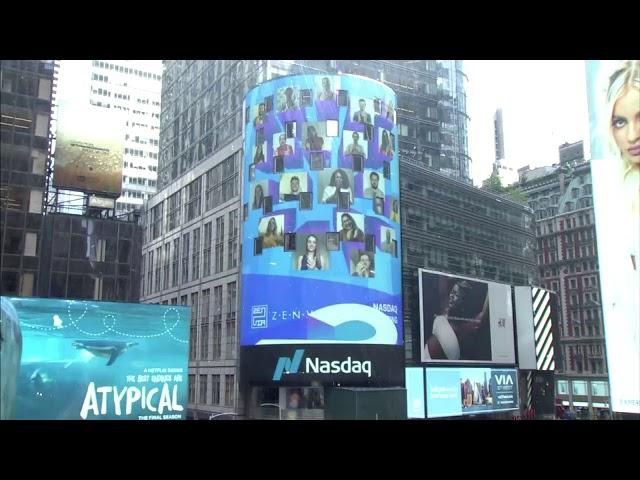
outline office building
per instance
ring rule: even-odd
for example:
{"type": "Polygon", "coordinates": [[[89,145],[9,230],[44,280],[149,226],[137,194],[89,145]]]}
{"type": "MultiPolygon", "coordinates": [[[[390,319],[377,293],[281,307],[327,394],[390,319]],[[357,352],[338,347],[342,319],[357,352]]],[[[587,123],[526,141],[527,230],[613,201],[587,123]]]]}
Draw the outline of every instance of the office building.
{"type": "Polygon", "coordinates": [[[112,109],[124,112],[126,117],[125,142],[123,161],[122,194],[116,203],[116,216],[141,207],[144,201],[149,199],[156,192],[159,148],[160,118],[160,102],[162,79],[162,61],[104,60],[92,60],[90,66],[90,90],[89,101],[91,105],[112,109]]]}
{"type": "Polygon", "coordinates": [[[520,172],[520,188],[529,196],[529,206],[535,211],[537,247],[537,260],[542,286],[559,294],[561,310],[560,342],[562,362],[556,367],[556,392],[563,404],[574,412],[581,411],[585,417],[597,416],[598,411],[609,407],[609,397],[599,281],[598,260],[595,231],[590,163],[584,159],[582,141],[571,144],[565,144],[559,147],[560,163],[531,170],[523,168],[520,172]]]}
{"type": "Polygon", "coordinates": [[[41,239],[43,198],[46,189],[47,161],[50,145],[50,127],[52,94],[56,87],[57,75],[57,65],[52,61],[24,60],[3,60],[0,67],[1,98],[0,147],[0,215],[1,239],[0,246],[1,270],[0,295],[33,295],[38,276],[40,243],[41,239]]]}

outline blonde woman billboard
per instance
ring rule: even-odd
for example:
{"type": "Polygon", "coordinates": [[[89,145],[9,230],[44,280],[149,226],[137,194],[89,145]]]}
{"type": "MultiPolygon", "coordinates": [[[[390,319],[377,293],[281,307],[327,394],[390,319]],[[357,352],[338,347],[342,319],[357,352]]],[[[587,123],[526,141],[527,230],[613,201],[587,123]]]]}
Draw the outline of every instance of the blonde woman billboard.
{"type": "Polygon", "coordinates": [[[612,407],[614,411],[640,414],[640,257],[640,60],[621,61],[586,61],[587,89],[589,108],[592,160],[591,164],[594,190],[594,201],[603,311],[612,407]]]}

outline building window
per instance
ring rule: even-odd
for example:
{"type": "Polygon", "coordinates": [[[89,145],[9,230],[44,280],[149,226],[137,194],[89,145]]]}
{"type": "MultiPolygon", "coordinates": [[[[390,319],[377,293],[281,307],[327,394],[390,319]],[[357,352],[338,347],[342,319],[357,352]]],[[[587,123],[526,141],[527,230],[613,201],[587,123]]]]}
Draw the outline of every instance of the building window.
{"type": "Polygon", "coordinates": [[[170,277],[169,273],[171,260],[170,254],[170,250],[171,244],[167,242],[164,246],[164,254],[163,277],[163,289],[165,290],[169,288],[169,277],[170,277]]]}
{"type": "Polygon", "coordinates": [[[238,210],[234,210],[231,212],[229,212],[229,230],[228,253],[228,260],[227,264],[228,268],[235,268],[237,265],[238,232],[238,210]]]}
{"type": "Polygon", "coordinates": [[[161,285],[161,279],[162,257],[162,247],[158,247],[156,250],[155,279],[155,287],[154,291],[159,293],[161,285]]]}
{"type": "Polygon", "coordinates": [[[202,177],[198,178],[185,187],[185,223],[200,215],[201,211],[201,183],[202,177]]]}
{"type": "Polygon", "coordinates": [[[586,396],[587,394],[587,381],[581,380],[574,380],[570,383],[572,383],[572,391],[573,395],[579,395],[586,396]]]}
{"type": "Polygon", "coordinates": [[[208,277],[211,273],[211,254],[212,232],[212,222],[204,224],[204,234],[203,257],[203,277],[208,277]]]}
{"type": "Polygon", "coordinates": [[[216,219],[216,235],[215,258],[215,272],[218,273],[222,272],[224,268],[223,266],[224,254],[224,216],[221,216],[216,219]]]}
{"type": "Polygon", "coordinates": [[[211,402],[214,406],[220,404],[220,375],[212,375],[212,389],[211,387],[212,395],[211,402]]]}
{"type": "Polygon", "coordinates": [[[216,360],[221,358],[222,330],[222,285],[214,287],[213,312],[214,311],[212,329],[212,347],[213,359],[216,360]]]}
{"type": "Polygon", "coordinates": [[[226,358],[235,358],[236,328],[236,309],[237,295],[236,282],[231,282],[227,284],[227,303],[226,326],[227,343],[226,346],[226,358]]]}
{"type": "Polygon", "coordinates": [[[201,324],[200,347],[200,358],[207,361],[209,352],[208,348],[209,344],[209,325],[210,303],[210,289],[206,289],[202,291],[201,306],[201,324]]]}
{"type": "Polygon", "coordinates": [[[206,404],[207,402],[207,376],[207,374],[200,375],[200,389],[199,396],[200,404],[206,404]]]}
{"type": "Polygon", "coordinates": [[[234,379],[235,379],[234,375],[225,375],[225,406],[233,406],[234,402],[234,379]]]}
{"type": "Polygon", "coordinates": [[[192,233],[193,239],[192,266],[192,281],[199,278],[199,273],[200,248],[200,228],[195,228],[192,233]]]}
{"type": "Polygon", "coordinates": [[[140,288],[141,294],[143,297],[146,293],[145,289],[146,267],[146,263],[147,257],[144,253],[142,256],[141,267],[141,273],[140,277],[141,281],[141,286],[140,288]]]}
{"type": "Polygon", "coordinates": [[[152,293],[153,285],[152,281],[153,279],[154,256],[154,251],[150,249],[148,256],[149,262],[148,260],[148,265],[147,288],[147,295],[150,295],[152,293]]]}
{"type": "Polygon", "coordinates": [[[180,225],[181,198],[181,189],[179,191],[169,197],[168,202],[168,226],[167,231],[170,231],[180,225]]]}
{"type": "Polygon", "coordinates": [[[188,378],[189,398],[189,403],[195,403],[195,393],[196,387],[195,383],[196,381],[195,374],[189,374],[188,378]]]}
{"type": "Polygon", "coordinates": [[[163,211],[163,201],[156,206],[151,209],[151,238],[155,239],[162,235],[163,211]]]}
{"type": "Polygon", "coordinates": [[[182,283],[187,283],[189,280],[189,249],[190,233],[184,233],[182,241],[182,283]]]}
{"type": "Polygon", "coordinates": [[[173,240],[173,245],[172,268],[172,274],[171,286],[176,287],[178,283],[179,271],[179,256],[180,238],[178,237],[173,240]]]}
{"type": "Polygon", "coordinates": [[[568,382],[567,380],[557,380],[557,393],[561,395],[569,395],[568,382]]]}

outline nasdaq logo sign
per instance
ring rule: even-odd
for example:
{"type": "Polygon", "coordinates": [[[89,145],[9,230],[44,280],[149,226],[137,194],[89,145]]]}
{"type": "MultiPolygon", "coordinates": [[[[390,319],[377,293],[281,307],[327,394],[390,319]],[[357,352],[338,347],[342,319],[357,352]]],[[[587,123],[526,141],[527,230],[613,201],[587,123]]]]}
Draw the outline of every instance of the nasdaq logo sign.
{"type": "MultiPolygon", "coordinates": [[[[317,357],[307,357],[305,361],[305,367],[302,373],[327,374],[331,373],[354,374],[365,374],[370,378],[372,374],[372,362],[368,360],[364,361],[353,360],[349,355],[344,361],[336,360],[330,361],[321,359],[317,357]]],[[[275,368],[272,380],[279,381],[284,373],[291,374],[296,374],[300,368],[304,353],[304,349],[297,349],[292,358],[286,357],[280,357],[275,368]]]]}
{"type": "Polygon", "coordinates": [[[275,368],[272,380],[275,381],[279,381],[281,378],[283,373],[297,373],[304,354],[304,349],[297,349],[294,354],[293,358],[285,357],[280,357],[275,368]]]}

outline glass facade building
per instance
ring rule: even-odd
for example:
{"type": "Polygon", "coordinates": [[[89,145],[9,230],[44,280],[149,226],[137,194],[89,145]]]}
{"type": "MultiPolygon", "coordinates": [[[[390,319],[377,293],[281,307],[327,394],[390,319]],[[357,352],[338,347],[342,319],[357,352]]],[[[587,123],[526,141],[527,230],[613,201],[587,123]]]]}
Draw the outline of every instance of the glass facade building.
{"type": "Polygon", "coordinates": [[[0,295],[33,295],[38,275],[42,220],[41,216],[47,173],[47,161],[50,143],[50,125],[52,98],[57,79],[56,66],[53,61],[23,60],[3,60],[0,67],[1,103],[0,142],[0,245],[1,270],[0,295]]]}

